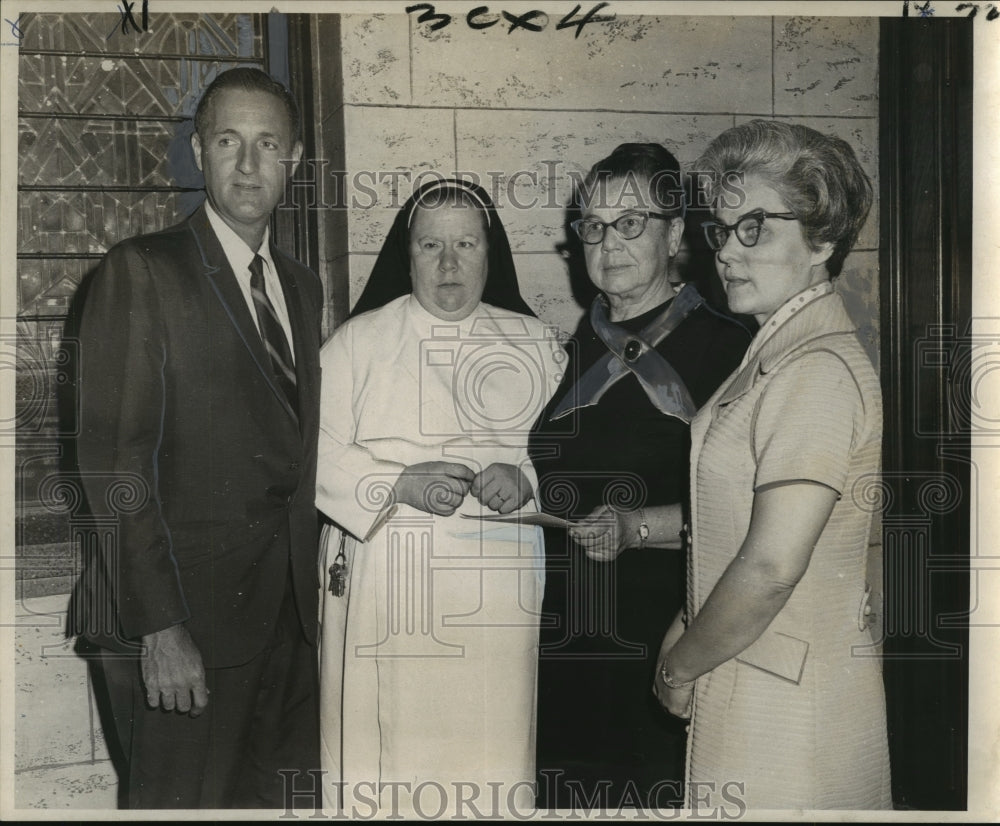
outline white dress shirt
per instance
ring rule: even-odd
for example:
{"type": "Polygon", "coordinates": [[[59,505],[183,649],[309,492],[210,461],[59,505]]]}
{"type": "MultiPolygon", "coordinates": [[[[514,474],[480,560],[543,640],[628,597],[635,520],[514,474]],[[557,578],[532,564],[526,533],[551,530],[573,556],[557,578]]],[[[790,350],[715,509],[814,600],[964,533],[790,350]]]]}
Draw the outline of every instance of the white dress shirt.
{"type": "Polygon", "coordinates": [[[264,262],[263,272],[266,292],[288,341],[290,351],[294,363],[294,341],[282,287],[269,248],[269,228],[265,228],[265,232],[259,250],[255,251],[251,249],[206,201],[206,211],[211,225],[222,247],[228,261],[234,273],[255,325],[259,328],[256,309],[251,292],[251,274],[249,268],[255,254],[260,255],[264,262]]]}

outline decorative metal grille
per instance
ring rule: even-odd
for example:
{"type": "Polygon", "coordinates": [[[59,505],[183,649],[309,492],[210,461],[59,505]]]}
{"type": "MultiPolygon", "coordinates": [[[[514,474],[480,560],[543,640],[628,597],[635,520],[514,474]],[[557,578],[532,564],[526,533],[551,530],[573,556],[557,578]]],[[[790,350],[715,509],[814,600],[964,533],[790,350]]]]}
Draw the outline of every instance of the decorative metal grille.
{"type": "Polygon", "coordinates": [[[191,197],[178,197],[200,189],[201,180],[192,163],[188,146],[193,110],[205,87],[221,71],[240,64],[264,62],[263,20],[260,15],[154,14],[149,31],[122,30],[122,17],[115,14],[67,14],[25,14],[18,24],[24,34],[20,49],[19,104],[19,296],[18,315],[23,320],[64,316],[81,278],[111,245],[133,234],[161,229],[176,221],[193,206],[191,197]]]}

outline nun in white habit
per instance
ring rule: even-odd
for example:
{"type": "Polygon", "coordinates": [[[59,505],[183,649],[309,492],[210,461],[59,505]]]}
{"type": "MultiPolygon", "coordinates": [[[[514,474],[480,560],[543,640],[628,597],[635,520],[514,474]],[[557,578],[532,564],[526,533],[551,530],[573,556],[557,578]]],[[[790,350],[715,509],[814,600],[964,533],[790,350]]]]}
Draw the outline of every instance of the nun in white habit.
{"type": "Polygon", "coordinates": [[[482,188],[460,181],[435,181],[418,189],[399,212],[353,315],[322,350],[323,379],[317,505],[330,522],[321,549],[321,735],[326,809],[362,816],[412,812],[455,816],[462,804],[484,814],[529,813],[533,804],[537,640],[544,565],[541,530],[515,521],[484,521],[479,517],[534,513],[535,475],[527,455],[527,433],[559,383],[564,354],[553,333],[536,318],[520,296],[509,243],[495,208],[482,188]]]}

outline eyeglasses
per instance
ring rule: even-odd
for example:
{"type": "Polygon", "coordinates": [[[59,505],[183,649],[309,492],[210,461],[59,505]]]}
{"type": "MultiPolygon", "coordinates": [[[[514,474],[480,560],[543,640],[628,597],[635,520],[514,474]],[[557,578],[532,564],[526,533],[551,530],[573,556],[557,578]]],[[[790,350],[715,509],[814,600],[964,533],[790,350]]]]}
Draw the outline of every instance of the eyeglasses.
{"type": "Polygon", "coordinates": [[[762,226],[766,218],[776,218],[784,220],[798,220],[796,215],[788,212],[782,213],[767,212],[763,210],[755,210],[743,216],[733,224],[727,225],[721,222],[714,220],[703,222],[702,225],[708,245],[712,250],[717,251],[722,249],[727,241],[731,232],[735,231],[737,238],[744,247],[752,247],[756,245],[759,239],[762,226]]]}
{"type": "Polygon", "coordinates": [[[594,218],[582,218],[571,222],[571,226],[583,242],[590,245],[601,243],[604,239],[607,228],[612,227],[624,240],[632,240],[642,235],[650,217],[666,220],[671,220],[676,216],[653,212],[631,212],[620,216],[614,222],[606,223],[594,218]]]}

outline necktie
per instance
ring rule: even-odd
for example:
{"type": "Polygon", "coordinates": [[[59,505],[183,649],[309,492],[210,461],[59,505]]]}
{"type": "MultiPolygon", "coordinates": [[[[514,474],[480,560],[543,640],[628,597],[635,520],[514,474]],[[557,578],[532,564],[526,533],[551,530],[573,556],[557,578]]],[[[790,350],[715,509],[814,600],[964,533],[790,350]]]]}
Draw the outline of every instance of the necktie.
{"type": "Polygon", "coordinates": [[[293,411],[297,411],[297,391],[296,376],[287,338],[277,317],[273,306],[267,295],[263,272],[263,258],[259,255],[255,255],[249,267],[251,274],[251,291],[256,312],[261,337],[269,355],[276,381],[284,393],[293,411]]]}

